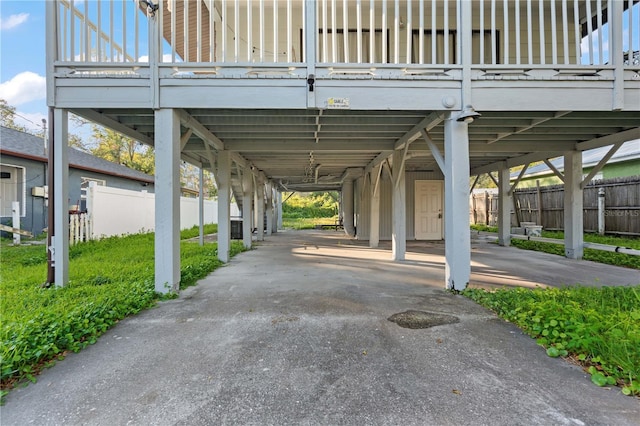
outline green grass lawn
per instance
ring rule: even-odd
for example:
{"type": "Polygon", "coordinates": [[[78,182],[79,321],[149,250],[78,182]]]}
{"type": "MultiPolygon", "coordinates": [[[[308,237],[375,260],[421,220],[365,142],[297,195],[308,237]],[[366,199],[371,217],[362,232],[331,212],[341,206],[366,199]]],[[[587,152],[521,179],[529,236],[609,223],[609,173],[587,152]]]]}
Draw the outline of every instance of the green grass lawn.
{"type": "Polygon", "coordinates": [[[501,317],[517,325],[544,347],[548,355],[554,357],[562,356],[579,363],[591,374],[591,380],[599,386],[618,385],[625,395],[640,395],[640,285],[633,287],[610,287],[594,288],[576,287],[541,289],[507,289],[490,292],[480,289],[466,289],[463,294],[495,312],[501,317]]]}
{"type": "Polygon", "coordinates": [[[330,218],[299,218],[283,217],[283,228],[288,229],[300,230],[301,229],[315,229],[316,225],[334,225],[337,219],[336,217],[330,218]]]}
{"type": "MultiPolygon", "coordinates": [[[[22,379],[34,380],[38,371],[68,351],[77,351],[96,340],[104,332],[122,318],[154,305],[161,298],[154,290],[154,234],[137,234],[123,237],[114,237],[79,244],[70,248],[69,284],[63,288],[42,288],[47,272],[46,245],[11,246],[5,241],[0,248],[0,303],[1,321],[0,325],[1,387],[6,390],[22,379]]],[[[217,243],[207,243],[201,246],[196,242],[182,240],[181,245],[181,274],[180,289],[192,285],[222,264],[216,257],[217,243]]],[[[244,250],[242,242],[231,242],[231,256],[244,250]]],[[[184,238],[192,237],[193,229],[182,232],[184,238]]]]}
{"type": "MultiPolygon", "coordinates": [[[[591,261],[636,269],[640,269],[640,256],[631,255],[588,248],[584,249],[583,259],[591,261]]],[[[627,238],[587,233],[584,236],[584,241],[594,243],[610,245],[635,249],[640,250],[640,238],[627,238]]],[[[564,256],[564,245],[546,242],[523,240],[512,238],[511,245],[523,249],[538,251],[564,256]]],[[[547,231],[542,231],[542,237],[563,240],[565,235],[561,232],[547,231]]],[[[497,227],[491,227],[483,225],[471,225],[471,230],[486,232],[497,232],[497,227]]]]}

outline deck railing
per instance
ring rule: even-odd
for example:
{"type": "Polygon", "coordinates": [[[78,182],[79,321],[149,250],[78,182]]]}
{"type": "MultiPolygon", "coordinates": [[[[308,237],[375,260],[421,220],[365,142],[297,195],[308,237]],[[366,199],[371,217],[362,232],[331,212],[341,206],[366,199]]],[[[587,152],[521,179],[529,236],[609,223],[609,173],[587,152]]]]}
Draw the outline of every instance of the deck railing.
{"type": "Polygon", "coordinates": [[[70,64],[144,64],[149,62],[150,36],[160,33],[158,62],[172,64],[181,63],[227,65],[292,65],[313,62],[318,64],[460,66],[467,57],[474,66],[557,66],[588,67],[613,65],[615,55],[611,48],[622,50],[626,66],[637,68],[640,48],[640,3],[636,0],[473,0],[466,9],[472,18],[462,19],[464,0],[158,0],[147,2],[158,7],[157,11],[137,0],[57,0],[55,21],[57,25],[56,62],[70,64]],[[463,57],[463,40],[468,40],[471,32],[471,54],[463,57]],[[161,29],[155,33],[149,29],[153,19],[161,29]],[[471,28],[463,28],[462,22],[471,22],[471,28]],[[315,20],[305,19],[309,13],[315,15],[315,20]],[[305,48],[315,39],[314,49],[305,48]],[[307,51],[313,52],[314,58],[307,58],[307,51]],[[307,28],[310,22],[315,22],[315,28],[307,28]],[[308,37],[309,30],[315,37],[308,37]]]}

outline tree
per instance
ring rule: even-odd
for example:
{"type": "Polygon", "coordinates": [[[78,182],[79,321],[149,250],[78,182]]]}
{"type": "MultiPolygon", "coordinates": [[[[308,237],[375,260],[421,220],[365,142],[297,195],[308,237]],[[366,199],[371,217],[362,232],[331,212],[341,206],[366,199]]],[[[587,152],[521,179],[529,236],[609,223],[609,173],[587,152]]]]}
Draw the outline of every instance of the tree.
{"type": "Polygon", "coordinates": [[[18,124],[15,121],[16,111],[15,107],[9,105],[5,100],[0,98],[0,125],[9,128],[17,130],[28,133],[30,133],[26,127],[18,124]]]}
{"type": "Polygon", "coordinates": [[[92,132],[95,142],[95,146],[89,150],[90,153],[100,158],[117,163],[138,171],[149,174],[153,174],[155,170],[155,156],[153,148],[121,134],[113,130],[102,127],[94,124],[92,127],[92,132]]]}

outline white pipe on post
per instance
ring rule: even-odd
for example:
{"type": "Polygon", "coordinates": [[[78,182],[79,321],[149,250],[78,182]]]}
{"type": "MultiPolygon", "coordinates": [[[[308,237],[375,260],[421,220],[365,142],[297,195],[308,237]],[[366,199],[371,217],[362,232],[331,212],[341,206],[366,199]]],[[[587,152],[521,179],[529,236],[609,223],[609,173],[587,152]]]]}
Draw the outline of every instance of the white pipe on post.
{"type": "Polygon", "coordinates": [[[605,188],[599,188],[598,193],[598,231],[599,235],[605,235],[605,188]]]}

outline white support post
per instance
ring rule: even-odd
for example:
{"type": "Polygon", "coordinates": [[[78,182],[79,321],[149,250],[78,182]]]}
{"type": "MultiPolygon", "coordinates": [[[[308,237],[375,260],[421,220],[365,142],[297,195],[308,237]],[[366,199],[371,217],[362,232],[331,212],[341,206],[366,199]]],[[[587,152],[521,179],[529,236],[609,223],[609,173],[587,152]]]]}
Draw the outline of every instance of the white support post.
{"type": "Polygon", "coordinates": [[[509,181],[510,177],[510,171],[508,167],[504,167],[498,171],[498,186],[499,190],[498,199],[498,244],[502,246],[510,246],[511,224],[511,213],[510,190],[510,185],[509,181]]]}
{"type": "Polygon", "coordinates": [[[605,189],[602,187],[598,189],[598,235],[605,235],[605,189]]]}
{"type": "Polygon", "coordinates": [[[282,229],[282,216],[283,212],[282,209],[283,195],[281,191],[277,189],[276,190],[276,194],[277,212],[276,227],[275,231],[277,232],[277,230],[282,229]]]}
{"type": "Polygon", "coordinates": [[[405,259],[406,251],[406,199],[405,176],[403,164],[404,160],[404,150],[399,149],[394,151],[393,155],[392,174],[392,260],[397,261],[405,259]]]}
{"type": "Polygon", "coordinates": [[[230,195],[231,187],[230,183],[231,179],[231,152],[222,150],[218,152],[217,164],[218,174],[218,233],[217,237],[218,251],[218,259],[223,262],[229,262],[230,244],[230,195]]]}
{"type": "MultiPolygon", "coordinates": [[[[20,229],[20,201],[12,201],[12,227],[16,229],[20,229]]],[[[21,241],[21,235],[18,233],[13,233],[13,245],[20,245],[21,241]]]]}
{"type": "Polygon", "coordinates": [[[347,177],[342,184],[342,198],[343,220],[344,233],[350,237],[355,237],[354,216],[354,181],[352,177],[347,177]]]}
{"type": "Polygon", "coordinates": [[[382,165],[378,165],[371,170],[370,175],[370,219],[369,242],[369,247],[373,248],[377,248],[379,244],[380,229],[380,193],[379,182],[382,165]]]}
{"type": "Polygon", "coordinates": [[[271,182],[267,182],[265,186],[266,194],[266,235],[268,236],[272,235],[273,225],[273,194],[271,182]]]}
{"type": "Polygon", "coordinates": [[[243,196],[242,209],[242,216],[243,220],[242,224],[243,240],[243,244],[246,249],[251,248],[252,242],[252,224],[253,182],[253,178],[250,170],[246,169],[243,174],[242,179],[243,196]]]}
{"type": "Polygon", "coordinates": [[[199,169],[199,195],[198,199],[199,227],[199,245],[202,246],[204,245],[204,172],[202,166],[199,169]]]}
{"type": "Polygon", "coordinates": [[[456,121],[449,112],[445,122],[445,241],[445,284],[447,289],[459,291],[465,289],[470,279],[470,224],[468,195],[469,191],[469,153],[468,124],[463,121],[456,121]]]}
{"type": "MultiPolygon", "coordinates": [[[[315,108],[316,104],[315,89],[315,68],[317,60],[316,43],[316,39],[318,32],[316,20],[316,0],[304,0],[304,19],[305,19],[303,31],[305,44],[303,61],[306,62],[308,83],[307,88],[307,108],[315,108]]],[[[347,38],[345,34],[345,40],[347,38]]]]}
{"type": "Polygon", "coordinates": [[[565,257],[572,259],[582,259],[583,255],[583,192],[581,188],[582,176],[582,152],[578,151],[570,151],[565,153],[564,158],[564,172],[565,177],[564,188],[564,231],[565,257]]]}
{"type": "Polygon", "coordinates": [[[55,185],[54,196],[55,215],[53,226],[54,231],[53,252],[53,256],[55,268],[55,276],[54,282],[57,287],[65,286],[68,282],[69,254],[69,208],[68,201],[69,187],[68,176],[69,172],[68,167],[68,111],[62,109],[54,108],[54,138],[53,151],[54,159],[53,172],[55,185]]]}
{"type": "Polygon", "coordinates": [[[155,290],[161,294],[179,290],[180,272],[180,154],[179,150],[180,130],[179,118],[174,109],[161,109],[155,111],[155,219],[155,290]]]}
{"type": "Polygon", "coordinates": [[[265,207],[264,186],[264,182],[260,176],[257,180],[256,190],[257,192],[257,224],[256,222],[257,230],[257,241],[264,241],[264,227],[265,225],[264,221],[265,207]]]}

